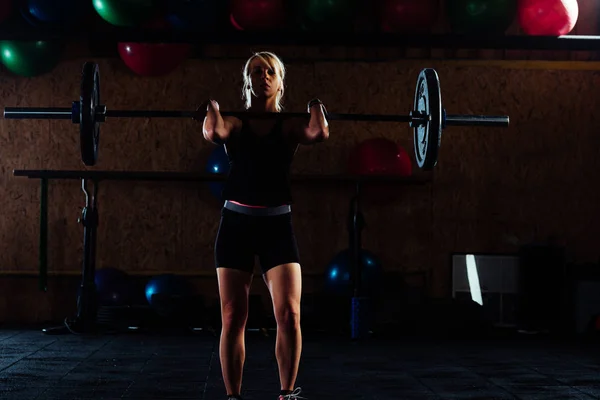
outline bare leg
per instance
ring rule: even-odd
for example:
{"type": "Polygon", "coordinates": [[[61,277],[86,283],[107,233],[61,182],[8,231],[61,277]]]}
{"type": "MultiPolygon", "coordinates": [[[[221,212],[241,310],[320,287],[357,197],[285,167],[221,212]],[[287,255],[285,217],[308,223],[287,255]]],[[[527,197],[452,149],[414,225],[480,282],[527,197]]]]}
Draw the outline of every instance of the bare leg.
{"type": "Polygon", "coordinates": [[[293,391],[298,372],[302,347],[302,339],[300,325],[300,306],[302,283],[301,269],[299,263],[290,263],[277,266],[267,271],[264,278],[271,294],[277,326],[276,349],[276,356],[278,364],[281,386],[281,390],[293,391]]]}
{"type": "Polygon", "coordinates": [[[221,308],[222,328],[220,339],[220,359],[224,382],[228,395],[241,395],[243,369],[245,358],[245,339],[244,335],[248,314],[248,301],[249,291],[252,280],[252,274],[238,270],[225,268],[218,268],[217,273],[221,308]]]}

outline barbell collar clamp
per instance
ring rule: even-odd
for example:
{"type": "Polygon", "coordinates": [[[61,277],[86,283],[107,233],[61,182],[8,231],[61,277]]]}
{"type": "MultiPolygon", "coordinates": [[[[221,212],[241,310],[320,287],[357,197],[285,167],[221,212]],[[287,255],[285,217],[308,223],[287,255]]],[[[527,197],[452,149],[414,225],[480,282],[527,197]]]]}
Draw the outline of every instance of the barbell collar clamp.
{"type": "Polygon", "coordinates": [[[414,110],[409,113],[410,122],[409,120],[409,125],[412,129],[413,128],[426,125],[427,123],[431,121],[431,116],[417,110],[414,110]]]}

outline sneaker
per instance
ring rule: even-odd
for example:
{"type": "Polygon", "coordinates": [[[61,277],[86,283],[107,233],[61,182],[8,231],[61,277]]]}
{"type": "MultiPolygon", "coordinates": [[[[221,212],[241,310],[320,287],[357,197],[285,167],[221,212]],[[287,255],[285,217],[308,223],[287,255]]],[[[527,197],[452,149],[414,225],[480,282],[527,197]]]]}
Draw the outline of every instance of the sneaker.
{"type": "Polygon", "coordinates": [[[297,388],[291,393],[287,395],[280,395],[278,399],[279,400],[291,400],[306,399],[303,397],[299,396],[299,395],[301,392],[301,387],[297,388]]]}

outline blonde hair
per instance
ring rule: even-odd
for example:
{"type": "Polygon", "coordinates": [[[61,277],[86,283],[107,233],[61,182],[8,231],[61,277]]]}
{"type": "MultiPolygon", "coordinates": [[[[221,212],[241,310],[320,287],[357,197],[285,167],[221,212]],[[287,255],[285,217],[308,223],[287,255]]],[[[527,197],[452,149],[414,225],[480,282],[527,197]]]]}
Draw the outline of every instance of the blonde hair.
{"type": "Polygon", "coordinates": [[[266,63],[275,70],[276,74],[278,74],[281,80],[281,90],[277,92],[276,99],[276,108],[278,112],[283,111],[283,106],[284,84],[286,69],[284,64],[278,56],[271,52],[264,51],[255,53],[248,59],[243,69],[243,80],[242,97],[245,103],[245,108],[248,109],[251,107],[252,93],[251,73],[250,68],[252,61],[258,58],[266,63]]]}

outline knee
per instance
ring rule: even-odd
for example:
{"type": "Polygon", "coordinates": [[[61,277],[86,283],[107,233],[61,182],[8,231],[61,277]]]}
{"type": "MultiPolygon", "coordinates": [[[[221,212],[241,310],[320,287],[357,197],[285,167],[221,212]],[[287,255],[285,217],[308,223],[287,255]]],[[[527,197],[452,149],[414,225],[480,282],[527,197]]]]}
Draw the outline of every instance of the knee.
{"type": "Polygon", "coordinates": [[[222,304],[221,308],[222,320],[222,327],[224,331],[232,333],[238,333],[244,331],[248,315],[248,309],[247,305],[231,303],[222,304]]]}
{"type": "Polygon", "coordinates": [[[290,304],[286,304],[279,307],[275,310],[275,315],[278,327],[285,329],[290,330],[296,329],[300,327],[300,309],[299,305],[290,304]]]}

